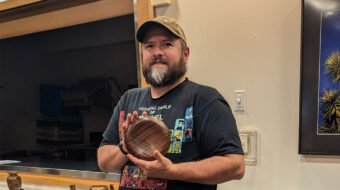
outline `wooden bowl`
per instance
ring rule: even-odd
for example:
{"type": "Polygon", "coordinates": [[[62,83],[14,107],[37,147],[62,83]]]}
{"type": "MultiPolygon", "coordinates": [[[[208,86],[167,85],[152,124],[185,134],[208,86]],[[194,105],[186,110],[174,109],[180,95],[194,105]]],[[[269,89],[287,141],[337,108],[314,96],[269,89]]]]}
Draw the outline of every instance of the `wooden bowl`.
{"type": "Polygon", "coordinates": [[[144,116],[134,120],[129,126],[125,134],[125,144],[128,152],[140,159],[151,161],[156,159],[153,156],[154,150],[159,150],[161,154],[165,155],[169,149],[170,143],[170,133],[168,128],[164,122],[151,116],[144,116]]]}

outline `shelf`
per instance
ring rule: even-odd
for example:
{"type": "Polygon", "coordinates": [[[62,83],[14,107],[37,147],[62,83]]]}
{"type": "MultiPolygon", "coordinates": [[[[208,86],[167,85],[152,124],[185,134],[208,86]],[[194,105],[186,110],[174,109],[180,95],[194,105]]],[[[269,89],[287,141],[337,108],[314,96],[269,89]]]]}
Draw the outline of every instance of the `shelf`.
{"type": "Polygon", "coordinates": [[[9,21],[21,18],[27,17],[44,13],[61,9],[75,6],[96,1],[100,1],[98,0],[76,0],[78,1],[72,0],[25,0],[15,4],[14,1],[8,1],[1,3],[0,4],[0,23],[9,21]]]}

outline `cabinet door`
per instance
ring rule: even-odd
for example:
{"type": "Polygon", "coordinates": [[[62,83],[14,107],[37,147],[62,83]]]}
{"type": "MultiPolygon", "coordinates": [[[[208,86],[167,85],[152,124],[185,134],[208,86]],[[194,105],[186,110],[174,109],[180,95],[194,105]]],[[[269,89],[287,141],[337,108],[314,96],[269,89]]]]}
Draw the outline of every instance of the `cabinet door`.
{"type": "Polygon", "coordinates": [[[3,60],[3,56],[2,52],[3,52],[2,46],[2,42],[0,39],[0,156],[2,153],[2,146],[3,144],[2,139],[5,139],[2,136],[3,132],[2,134],[2,119],[3,115],[2,108],[2,90],[3,92],[2,79],[3,74],[2,71],[3,60]]]}

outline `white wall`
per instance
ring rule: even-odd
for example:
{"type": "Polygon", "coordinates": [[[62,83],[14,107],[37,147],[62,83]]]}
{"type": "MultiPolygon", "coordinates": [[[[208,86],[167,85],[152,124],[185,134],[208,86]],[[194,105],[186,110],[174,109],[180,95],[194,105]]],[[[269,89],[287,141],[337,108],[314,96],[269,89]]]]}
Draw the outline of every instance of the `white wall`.
{"type": "Polygon", "coordinates": [[[258,162],[256,166],[247,166],[245,175],[242,180],[229,182],[219,185],[217,189],[258,190],[298,190],[302,189],[315,190],[325,189],[330,190],[339,189],[340,156],[303,156],[298,154],[299,113],[300,53],[301,19],[301,0],[264,0],[250,1],[228,0],[172,0],[172,5],[155,9],[157,15],[165,15],[177,18],[184,27],[189,45],[191,49],[188,72],[189,79],[204,84],[213,86],[218,89],[231,105],[233,104],[233,90],[246,90],[246,113],[235,115],[239,128],[256,128],[259,134],[258,155],[258,162]]]}

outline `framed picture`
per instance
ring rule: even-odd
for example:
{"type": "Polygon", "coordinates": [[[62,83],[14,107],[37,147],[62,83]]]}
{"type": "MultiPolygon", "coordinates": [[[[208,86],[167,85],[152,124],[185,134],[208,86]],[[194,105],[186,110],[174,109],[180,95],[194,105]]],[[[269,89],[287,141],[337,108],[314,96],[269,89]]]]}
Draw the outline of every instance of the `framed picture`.
{"type": "Polygon", "coordinates": [[[302,29],[301,72],[300,112],[299,150],[299,154],[320,154],[331,155],[340,154],[340,58],[340,0],[303,0],[302,29]]]}

